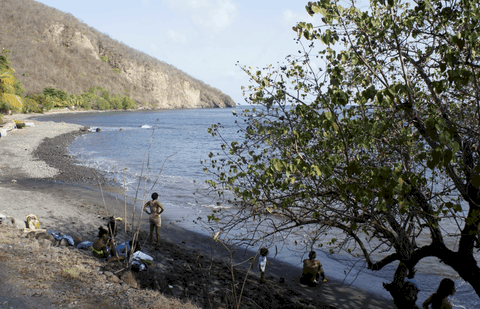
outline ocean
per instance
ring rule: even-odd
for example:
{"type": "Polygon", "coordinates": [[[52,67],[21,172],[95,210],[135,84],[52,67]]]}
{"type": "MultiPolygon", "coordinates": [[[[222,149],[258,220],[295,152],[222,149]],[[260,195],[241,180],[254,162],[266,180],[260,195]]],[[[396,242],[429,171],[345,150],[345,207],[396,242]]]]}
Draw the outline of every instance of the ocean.
{"type": "MultiPolygon", "coordinates": [[[[49,121],[73,123],[100,129],[100,131],[78,137],[69,147],[69,153],[84,165],[100,170],[111,180],[121,185],[126,185],[126,194],[132,197],[137,197],[139,205],[150,198],[151,193],[159,192],[159,199],[166,209],[162,220],[174,222],[186,229],[201,233],[206,231],[194,221],[182,220],[187,216],[206,221],[206,217],[217,207],[215,196],[204,183],[207,178],[200,161],[207,159],[210,152],[218,152],[223,141],[218,137],[213,137],[207,131],[212,124],[223,124],[222,134],[226,141],[239,140],[237,118],[232,114],[233,110],[239,111],[248,107],[240,106],[233,109],[200,109],[87,113],[63,114],[40,117],[39,121],[49,121]]],[[[362,268],[363,262],[344,255],[333,255],[317,250],[319,258],[328,277],[387,298],[392,298],[382,287],[382,283],[391,281],[396,265],[389,265],[380,271],[358,270],[362,268]]],[[[430,258],[423,261],[418,265],[415,279],[420,286],[418,306],[435,290],[443,277],[449,277],[455,281],[457,291],[450,299],[455,308],[480,308],[480,300],[471,287],[460,278],[451,270],[436,259],[430,258]]],[[[288,239],[276,258],[298,267],[305,256],[294,248],[295,239],[288,239]]]]}

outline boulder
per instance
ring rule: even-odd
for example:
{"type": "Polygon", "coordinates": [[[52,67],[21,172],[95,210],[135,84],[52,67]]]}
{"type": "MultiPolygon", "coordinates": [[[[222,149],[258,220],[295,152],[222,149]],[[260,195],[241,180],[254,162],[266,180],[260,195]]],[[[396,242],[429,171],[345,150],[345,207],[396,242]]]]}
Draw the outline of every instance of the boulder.
{"type": "Polygon", "coordinates": [[[136,280],[135,275],[130,271],[126,271],[121,275],[121,279],[127,284],[131,287],[135,289],[138,289],[138,284],[136,280]]]}

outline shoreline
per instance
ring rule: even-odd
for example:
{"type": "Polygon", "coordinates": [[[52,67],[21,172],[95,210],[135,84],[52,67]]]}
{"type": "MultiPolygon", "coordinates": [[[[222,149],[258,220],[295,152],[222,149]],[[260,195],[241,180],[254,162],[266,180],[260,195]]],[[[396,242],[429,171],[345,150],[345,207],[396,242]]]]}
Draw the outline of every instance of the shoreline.
{"type": "MultiPolygon", "coordinates": [[[[95,236],[98,226],[106,224],[103,217],[110,214],[124,218],[124,201],[118,198],[121,189],[107,186],[100,191],[94,182],[85,177],[76,176],[91,173],[93,169],[80,171],[82,167],[74,164],[74,158],[65,157],[65,153],[58,152],[57,157],[49,155],[48,149],[63,148],[64,152],[69,145],[66,141],[68,135],[80,131],[81,125],[40,121],[43,115],[14,115],[5,117],[21,120],[36,118],[35,127],[22,129],[11,132],[5,139],[0,140],[0,194],[4,201],[10,199],[15,201],[10,207],[0,204],[0,212],[22,220],[27,213],[34,213],[38,215],[42,226],[53,226],[60,232],[73,234],[77,240],[95,236]],[[52,163],[43,162],[33,158],[33,152],[47,150],[43,157],[50,159],[52,163]],[[59,165],[55,166],[55,161],[62,161],[59,165]],[[48,144],[43,143],[44,139],[49,140],[48,144]]],[[[269,257],[270,264],[267,269],[267,278],[277,282],[279,277],[285,277],[286,281],[283,287],[287,289],[298,289],[307,298],[315,300],[322,305],[326,304],[340,308],[394,308],[392,301],[353,287],[342,287],[340,283],[333,280],[314,289],[306,289],[299,286],[298,281],[301,270],[292,271],[291,266],[269,257]]],[[[164,241],[207,253],[212,250],[214,243],[210,238],[182,228],[171,222],[162,226],[161,234],[164,241]]],[[[143,231],[149,230],[145,215],[140,225],[143,231]]],[[[251,273],[256,277],[259,273],[255,268],[251,273]]],[[[246,258],[238,257],[235,262],[242,261],[246,258]]],[[[256,253],[249,252],[250,257],[256,253]]]]}

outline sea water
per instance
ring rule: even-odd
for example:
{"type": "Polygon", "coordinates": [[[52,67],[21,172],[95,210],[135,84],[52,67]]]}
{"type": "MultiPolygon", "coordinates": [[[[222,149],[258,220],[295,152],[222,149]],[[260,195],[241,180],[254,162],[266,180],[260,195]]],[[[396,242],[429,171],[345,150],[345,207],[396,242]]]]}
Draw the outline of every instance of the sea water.
{"type": "MultiPolygon", "coordinates": [[[[98,133],[86,134],[77,138],[69,147],[69,151],[81,164],[98,169],[113,181],[125,186],[127,194],[138,199],[140,204],[149,199],[152,192],[159,192],[160,200],[167,210],[163,221],[177,221],[182,227],[202,233],[201,228],[192,222],[186,222],[174,215],[189,213],[191,217],[205,219],[217,206],[215,196],[203,182],[209,177],[204,171],[201,161],[207,159],[210,152],[221,152],[220,144],[243,138],[238,132],[241,121],[233,115],[233,109],[188,109],[181,110],[86,113],[66,114],[42,117],[41,121],[63,121],[101,129],[98,133]],[[213,124],[221,124],[223,141],[220,137],[213,137],[207,130],[213,124]]],[[[380,271],[365,270],[363,261],[340,255],[333,255],[319,251],[318,258],[321,260],[327,276],[387,298],[391,296],[382,288],[382,282],[391,282],[396,265],[389,265],[380,271]]],[[[480,301],[470,285],[466,283],[448,267],[442,264],[435,258],[423,259],[419,266],[415,279],[420,284],[419,304],[435,291],[442,277],[452,278],[456,283],[456,292],[450,299],[455,308],[480,308],[480,301]]],[[[287,239],[283,248],[275,257],[299,267],[304,256],[294,248],[294,239],[287,239]]],[[[237,107],[237,112],[244,107],[237,107]]]]}

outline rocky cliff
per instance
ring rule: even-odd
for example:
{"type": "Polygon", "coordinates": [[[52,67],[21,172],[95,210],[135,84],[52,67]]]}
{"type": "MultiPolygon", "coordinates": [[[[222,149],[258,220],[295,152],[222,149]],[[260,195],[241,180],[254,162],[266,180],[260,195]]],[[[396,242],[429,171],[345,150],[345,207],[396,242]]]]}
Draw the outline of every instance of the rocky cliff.
{"type": "Polygon", "coordinates": [[[235,103],[229,96],[214,88],[161,61],[149,56],[113,39],[81,22],[73,16],[31,0],[3,0],[0,12],[0,47],[12,51],[11,61],[23,86],[27,90],[26,94],[39,93],[46,87],[51,87],[76,94],[81,94],[93,86],[103,87],[112,95],[127,95],[139,103],[139,108],[158,108],[165,109],[188,108],[233,107],[235,103]]]}

